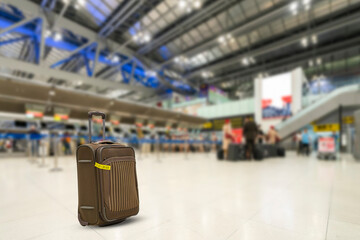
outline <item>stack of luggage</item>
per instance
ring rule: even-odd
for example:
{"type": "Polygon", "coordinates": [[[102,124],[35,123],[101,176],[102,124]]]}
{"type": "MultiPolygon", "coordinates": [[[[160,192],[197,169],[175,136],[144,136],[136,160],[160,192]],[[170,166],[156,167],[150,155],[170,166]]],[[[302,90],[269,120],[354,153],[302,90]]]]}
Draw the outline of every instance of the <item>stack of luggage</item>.
{"type": "MultiPolygon", "coordinates": [[[[256,144],[255,147],[254,154],[253,158],[256,160],[263,160],[263,158],[281,157],[285,157],[285,150],[283,147],[275,145],[265,144],[256,144]]],[[[227,160],[233,161],[246,160],[246,152],[245,145],[241,144],[233,144],[235,143],[229,145],[228,154],[227,160]]],[[[217,157],[220,161],[224,159],[224,153],[222,149],[219,149],[217,153],[217,157]]]]}

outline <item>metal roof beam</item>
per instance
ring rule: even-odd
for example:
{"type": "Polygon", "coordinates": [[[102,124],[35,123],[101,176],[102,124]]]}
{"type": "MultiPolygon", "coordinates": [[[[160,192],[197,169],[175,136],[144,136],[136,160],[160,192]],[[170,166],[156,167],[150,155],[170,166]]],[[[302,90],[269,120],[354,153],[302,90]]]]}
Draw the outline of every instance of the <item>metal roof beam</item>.
{"type": "Polygon", "coordinates": [[[74,79],[82,81],[84,84],[88,84],[94,86],[102,87],[106,87],[114,89],[121,89],[134,91],[141,92],[147,94],[151,94],[155,92],[155,90],[148,88],[140,86],[134,86],[126,84],[109,81],[104,80],[99,78],[83,76],[78,74],[64,71],[55,69],[51,69],[45,66],[41,66],[34,64],[4,57],[0,57],[0,66],[14,70],[20,70],[49,78],[54,78],[66,80],[68,83],[74,82],[74,79]]]}
{"type": "Polygon", "coordinates": [[[70,58],[74,55],[87,48],[93,45],[97,44],[97,42],[88,42],[88,43],[81,46],[80,46],[72,51],[68,53],[61,59],[54,63],[50,64],[50,67],[53,68],[66,62],[66,60],[70,58]]]}
{"type": "Polygon", "coordinates": [[[191,16],[185,19],[185,20],[158,37],[154,39],[141,48],[137,53],[145,54],[167,42],[172,39],[188,31],[197,25],[202,23],[209,17],[214,15],[218,12],[231,6],[237,0],[229,0],[225,1],[215,1],[211,4],[201,9],[191,16]]]}
{"type": "Polygon", "coordinates": [[[257,66],[244,70],[235,72],[221,76],[215,78],[209,81],[212,84],[218,84],[223,83],[234,80],[231,78],[244,77],[257,74],[261,72],[268,71],[277,71],[296,67],[308,62],[309,59],[318,58],[316,57],[324,58],[330,55],[346,52],[354,50],[358,53],[360,41],[360,36],[352,39],[337,43],[322,47],[317,49],[317,53],[315,57],[313,51],[309,49],[307,52],[295,55],[261,65],[257,66]]]}
{"type": "MultiPolygon", "coordinates": [[[[268,23],[272,20],[280,16],[283,16],[287,14],[291,14],[289,11],[289,4],[281,4],[272,8],[267,14],[262,14],[259,18],[259,16],[254,17],[252,20],[242,25],[237,27],[230,31],[226,30],[219,34],[230,34],[233,36],[237,36],[248,32],[254,29],[262,26],[268,23]]],[[[218,41],[218,36],[220,35],[215,35],[214,37],[198,45],[187,50],[182,52],[182,55],[186,56],[195,55],[200,52],[210,49],[215,46],[219,44],[218,41]]],[[[176,58],[174,57],[170,59],[159,64],[161,67],[168,64],[176,58]]]]}
{"type": "Polygon", "coordinates": [[[102,26],[100,32],[99,30],[99,35],[103,37],[106,37],[113,33],[119,25],[123,23],[127,18],[129,16],[139,9],[138,8],[142,5],[143,1],[133,0],[132,1],[128,1],[125,6],[121,6],[117,9],[115,11],[110,17],[106,23],[102,26]]]}
{"type": "Polygon", "coordinates": [[[360,13],[353,13],[355,14],[345,16],[345,17],[329,22],[328,22],[310,30],[305,30],[305,31],[292,36],[269,44],[259,48],[243,54],[241,54],[229,59],[224,59],[223,61],[204,67],[200,68],[193,72],[188,75],[187,78],[191,78],[205,70],[217,70],[222,68],[226,66],[238,63],[240,64],[240,60],[246,57],[255,57],[277,50],[281,48],[301,41],[302,38],[310,36],[314,34],[317,35],[332,31],[346,26],[350,26],[352,24],[360,23],[360,13]]]}
{"type": "Polygon", "coordinates": [[[0,33],[0,37],[9,32],[15,29],[20,26],[27,24],[27,23],[35,21],[37,19],[39,19],[39,17],[34,17],[29,19],[27,18],[26,18],[6,28],[1,30],[0,33]]]}
{"type": "MultiPolygon", "coordinates": [[[[100,40],[97,32],[91,30],[73,21],[63,17],[59,17],[59,14],[51,12],[55,19],[57,19],[56,26],[58,28],[66,29],[74,33],[86,38],[91,42],[100,40]]],[[[4,3],[12,5],[20,9],[25,9],[28,11],[41,16],[43,10],[40,5],[38,5],[30,1],[18,0],[2,0],[4,3]]],[[[132,56],[136,53],[134,51],[126,47],[122,47],[119,43],[109,39],[101,39],[106,43],[103,45],[108,46],[112,49],[118,49],[121,47],[123,55],[132,56]]],[[[151,64],[155,62],[147,58],[146,58],[151,64]]]]}

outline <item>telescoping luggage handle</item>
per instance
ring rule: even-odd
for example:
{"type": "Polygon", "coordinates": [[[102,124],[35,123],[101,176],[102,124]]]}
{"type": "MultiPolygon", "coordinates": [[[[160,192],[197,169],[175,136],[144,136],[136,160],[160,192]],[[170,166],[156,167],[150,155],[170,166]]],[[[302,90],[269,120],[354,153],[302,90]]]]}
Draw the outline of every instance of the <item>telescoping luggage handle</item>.
{"type": "Polygon", "coordinates": [[[88,112],[89,128],[89,143],[93,142],[91,140],[92,135],[91,137],[91,131],[92,127],[91,123],[92,121],[92,117],[93,115],[97,116],[101,116],[102,117],[103,129],[103,133],[102,140],[105,140],[105,113],[100,112],[96,111],[92,111],[88,112]]]}

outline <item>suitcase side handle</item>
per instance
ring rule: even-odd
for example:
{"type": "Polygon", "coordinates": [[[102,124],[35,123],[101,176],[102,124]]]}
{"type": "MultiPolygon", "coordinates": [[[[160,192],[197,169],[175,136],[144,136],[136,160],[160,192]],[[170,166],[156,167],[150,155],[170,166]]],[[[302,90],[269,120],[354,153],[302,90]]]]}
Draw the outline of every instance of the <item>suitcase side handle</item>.
{"type": "Polygon", "coordinates": [[[96,111],[89,111],[88,113],[89,129],[89,143],[91,143],[92,142],[91,137],[92,137],[91,132],[92,126],[91,121],[92,123],[92,117],[93,115],[97,116],[101,116],[102,117],[103,129],[103,133],[102,140],[105,140],[105,115],[106,117],[105,113],[96,111]]]}

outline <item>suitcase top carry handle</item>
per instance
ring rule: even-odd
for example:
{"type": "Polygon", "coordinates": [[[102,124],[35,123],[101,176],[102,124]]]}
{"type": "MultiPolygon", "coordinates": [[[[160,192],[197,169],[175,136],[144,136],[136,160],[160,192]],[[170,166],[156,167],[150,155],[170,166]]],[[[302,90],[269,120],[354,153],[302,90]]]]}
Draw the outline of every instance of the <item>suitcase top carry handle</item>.
{"type": "Polygon", "coordinates": [[[91,121],[92,123],[92,117],[93,115],[97,116],[101,116],[102,117],[103,129],[103,133],[102,140],[105,140],[105,115],[106,117],[105,113],[100,112],[96,111],[92,111],[88,112],[89,128],[89,143],[91,143],[92,142],[91,137],[92,137],[91,132],[92,126],[91,121]]]}
{"type": "Polygon", "coordinates": [[[97,116],[101,116],[103,120],[104,118],[105,120],[105,113],[100,112],[96,111],[92,111],[88,112],[88,117],[91,118],[92,118],[93,115],[97,116]]]}

